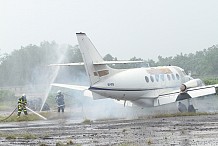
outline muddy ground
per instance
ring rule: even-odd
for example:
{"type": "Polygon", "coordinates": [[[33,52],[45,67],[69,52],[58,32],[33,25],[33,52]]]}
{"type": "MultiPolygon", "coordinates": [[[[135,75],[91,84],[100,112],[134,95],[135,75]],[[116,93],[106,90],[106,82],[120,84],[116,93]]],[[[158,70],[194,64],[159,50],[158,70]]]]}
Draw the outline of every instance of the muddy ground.
{"type": "Polygon", "coordinates": [[[7,145],[9,146],[14,145],[18,146],[33,145],[39,145],[43,146],[47,145],[51,146],[61,144],[66,145],[101,146],[116,145],[125,146],[143,146],[147,145],[164,146],[183,146],[191,145],[214,146],[218,145],[218,114],[210,114],[213,113],[217,113],[218,109],[217,106],[218,100],[217,96],[206,99],[206,98],[193,102],[199,113],[207,111],[210,115],[190,116],[170,117],[158,118],[154,118],[155,114],[175,113],[177,109],[175,104],[160,107],[153,109],[140,109],[134,110],[122,107],[107,107],[108,103],[103,106],[102,101],[97,105],[90,104],[90,108],[84,106],[75,108],[74,109],[66,108],[66,112],[58,114],[56,111],[49,111],[49,114],[55,115],[52,119],[52,115],[48,120],[35,121],[13,122],[6,123],[1,121],[0,126],[0,145],[7,145]],[[87,120],[84,124],[83,122],[87,119],[92,119],[91,122],[87,120]],[[95,109],[92,107],[99,107],[95,109]]]}
{"type": "Polygon", "coordinates": [[[81,121],[69,120],[64,119],[43,121],[25,122],[5,123],[1,123],[0,130],[1,135],[3,134],[14,135],[20,135],[21,137],[16,136],[16,139],[7,139],[4,137],[0,137],[0,145],[51,145],[72,143],[76,145],[89,145],[93,146],[98,145],[120,145],[124,144],[131,145],[156,145],[160,146],[167,145],[165,146],[172,145],[170,146],[179,145],[218,145],[218,114],[214,115],[189,116],[179,117],[157,118],[141,118],[130,120],[115,120],[97,121],[93,121],[93,123],[82,124],[81,121]],[[22,136],[27,134],[36,136],[34,138],[22,138],[22,136]]]}

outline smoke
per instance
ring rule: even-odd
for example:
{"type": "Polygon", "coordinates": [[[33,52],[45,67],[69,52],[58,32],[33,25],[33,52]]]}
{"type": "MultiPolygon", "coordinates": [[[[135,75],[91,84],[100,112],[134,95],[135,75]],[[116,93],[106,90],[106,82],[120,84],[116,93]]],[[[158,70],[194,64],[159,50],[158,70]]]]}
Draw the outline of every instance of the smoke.
{"type": "Polygon", "coordinates": [[[142,108],[137,106],[133,106],[129,105],[126,102],[126,106],[124,108],[124,101],[119,101],[112,99],[107,98],[105,99],[93,100],[92,96],[88,90],[84,92],[71,90],[71,92],[69,91],[65,91],[69,93],[66,94],[70,94],[71,101],[75,102],[73,103],[75,104],[70,107],[68,107],[68,105],[65,106],[71,109],[65,109],[72,112],[71,117],[71,119],[78,119],[83,120],[87,119],[92,120],[102,120],[121,119],[134,119],[142,117],[145,117],[158,114],[172,113],[176,113],[178,111],[175,103],[161,106],[159,107],[148,107],[142,108]]]}
{"type": "MultiPolygon", "coordinates": [[[[84,91],[79,91],[67,89],[62,89],[62,91],[65,96],[66,112],[72,112],[70,119],[79,119],[83,120],[87,119],[94,120],[113,119],[122,118],[129,119],[135,117],[135,112],[134,114],[129,106],[124,107],[124,102],[122,102],[122,104],[115,102],[115,100],[111,99],[107,99],[93,100],[91,93],[87,90],[83,92],[84,91]]],[[[85,73],[84,73],[80,75],[82,76],[78,76],[76,80],[70,84],[79,85],[89,85],[88,79],[85,73]]],[[[59,89],[56,87],[52,90],[55,91],[59,89]]]]}
{"type": "Polygon", "coordinates": [[[116,102],[112,99],[105,99],[93,100],[92,97],[85,97],[80,94],[76,95],[77,94],[73,95],[78,98],[76,100],[79,104],[73,108],[81,109],[79,111],[82,116],[80,116],[84,119],[96,120],[113,119],[121,118],[126,119],[131,119],[137,117],[136,113],[133,112],[132,107],[127,107],[129,106],[124,107],[124,105],[116,102]]]}
{"type": "MultiPolygon", "coordinates": [[[[115,119],[120,118],[127,119],[131,119],[149,115],[165,113],[174,113],[178,111],[175,103],[152,108],[129,107],[129,106],[124,107],[124,102],[119,102],[119,103],[112,99],[107,99],[93,100],[92,97],[84,96],[83,93],[84,92],[67,89],[62,89],[63,93],[67,93],[70,97],[66,97],[71,102],[66,102],[66,112],[71,112],[71,118],[73,119],[77,118],[94,120],[115,119]]],[[[51,67],[46,66],[42,67],[36,67],[33,73],[31,84],[33,89],[38,93],[43,94],[39,96],[41,96],[43,103],[41,107],[41,111],[49,93],[53,92],[55,93],[60,88],[52,88],[49,84],[54,82],[59,83],[81,85],[85,85],[89,86],[89,82],[85,72],[84,68],[78,67],[51,67]],[[39,84],[39,89],[34,85],[39,84]]],[[[217,111],[217,108],[210,103],[217,103],[217,99],[215,95],[215,97],[204,97],[206,98],[193,99],[193,105],[197,108],[199,112],[206,111],[217,111]]],[[[58,57],[54,63],[62,63],[66,58],[66,54],[63,46],[58,49],[56,53],[58,57]]],[[[85,94],[91,94],[86,91],[85,94]]]]}
{"type": "Polygon", "coordinates": [[[218,99],[217,95],[209,95],[207,96],[206,96],[198,98],[193,99],[192,102],[194,106],[197,110],[197,112],[201,112],[216,113],[218,111],[217,102],[218,104],[218,99]]]}

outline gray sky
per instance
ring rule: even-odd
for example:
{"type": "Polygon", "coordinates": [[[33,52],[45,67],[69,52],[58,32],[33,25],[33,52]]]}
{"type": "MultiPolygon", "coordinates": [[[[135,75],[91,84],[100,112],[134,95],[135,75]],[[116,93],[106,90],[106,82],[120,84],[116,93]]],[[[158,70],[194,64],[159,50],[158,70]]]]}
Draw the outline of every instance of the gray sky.
{"type": "Polygon", "coordinates": [[[44,40],[49,41],[55,40],[58,44],[67,44],[74,45],[78,44],[76,38],[75,32],[85,32],[90,38],[102,56],[108,53],[119,59],[128,59],[134,56],[146,59],[157,59],[158,55],[165,57],[174,56],[181,53],[194,53],[200,51],[218,43],[218,0],[128,0],[40,0],[0,0],[0,54],[6,52],[10,53],[13,49],[19,49],[23,46],[31,44],[37,45],[44,40]]]}

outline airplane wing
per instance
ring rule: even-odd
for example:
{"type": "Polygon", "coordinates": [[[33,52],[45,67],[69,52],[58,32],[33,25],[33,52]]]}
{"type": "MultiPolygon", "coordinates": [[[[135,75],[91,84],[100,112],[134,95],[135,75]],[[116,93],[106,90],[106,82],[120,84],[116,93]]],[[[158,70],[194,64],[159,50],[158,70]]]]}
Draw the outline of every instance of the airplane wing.
{"type": "Polygon", "coordinates": [[[100,99],[105,99],[106,97],[100,95],[95,93],[93,93],[87,89],[91,88],[87,86],[74,85],[64,84],[52,83],[54,84],[50,84],[53,86],[65,88],[76,90],[79,90],[83,92],[84,96],[91,97],[95,100],[100,99]]]}
{"type": "MultiPolygon", "coordinates": [[[[216,84],[214,85],[202,86],[193,88],[189,88],[187,91],[188,94],[193,98],[205,96],[209,95],[216,94],[216,88],[218,88],[218,84],[216,84]]],[[[179,94],[180,93],[179,90],[176,90],[176,91],[165,94],[160,94],[158,98],[156,98],[154,105],[155,106],[157,106],[170,103],[175,102],[177,97],[179,94]]]]}
{"type": "Polygon", "coordinates": [[[84,91],[90,88],[87,86],[71,85],[67,84],[63,84],[53,83],[54,84],[50,84],[53,86],[65,88],[77,90],[84,91]]]}

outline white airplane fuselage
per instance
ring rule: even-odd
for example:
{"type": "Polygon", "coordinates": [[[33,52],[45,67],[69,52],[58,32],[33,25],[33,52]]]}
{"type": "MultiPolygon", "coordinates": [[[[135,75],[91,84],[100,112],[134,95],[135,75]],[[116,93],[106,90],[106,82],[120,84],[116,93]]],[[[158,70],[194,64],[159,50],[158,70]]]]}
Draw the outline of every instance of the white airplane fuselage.
{"type": "Polygon", "coordinates": [[[135,103],[139,102],[141,102],[137,104],[143,104],[143,99],[146,103],[145,107],[146,106],[149,106],[147,101],[151,100],[150,106],[153,106],[153,104],[152,99],[157,98],[159,95],[179,88],[181,84],[191,80],[189,76],[184,73],[183,69],[180,68],[175,66],[162,66],[164,67],[141,68],[129,69],[121,71],[110,76],[101,77],[101,81],[94,84],[89,88],[89,90],[102,96],[119,100],[135,101],[135,103]]]}

